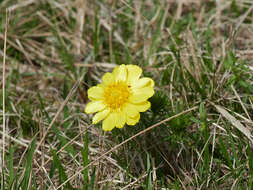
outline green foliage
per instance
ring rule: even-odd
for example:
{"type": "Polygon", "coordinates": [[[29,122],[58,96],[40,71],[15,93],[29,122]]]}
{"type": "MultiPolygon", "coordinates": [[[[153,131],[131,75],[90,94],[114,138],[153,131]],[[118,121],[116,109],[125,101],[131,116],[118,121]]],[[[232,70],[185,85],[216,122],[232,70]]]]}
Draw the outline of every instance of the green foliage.
{"type": "Polygon", "coordinates": [[[152,182],[151,170],[152,172],[151,167],[150,157],[148,153],[147,154],[147,175],[148,173],[146,180],[146,185],[145,189],[150,190],[154,189],[152,187],[152,185],[153,187],[152,182]]]}
{"type": "Polygon", "coordinates": [[[88,155],[89,155],[88,146],[89,143],[88,138],[88,133],[86,132],[84,136],[84,147],[82,151],[83,166],[84,168],[87,167],[87,168],[83,170],[83,180],[84,178],[83,186],[83,190],[87,190],[88,189],[89,179],[89,168],[86,166],[89,164],[89,160],[88,155]]]}
{"type": "Polygon", "coordinates": [[[31,109],[31,102],[27,101],[29,102],[25,102],[22,104],[23,112],[23,119],[21,121],[22,131],[24,136],[32,136],[38,132],[38,127],[36,126],[38,126],[37,122],[32,119],[33,115],[33,113],[31,109]]]}
{"type": "MultiPolygon", "coordinates": [[[[58,168],[59,180],[60,184],[64,183],[68,178],[67,177],[64,167],[62,165],[61,160],[60,162],[59,158],[53,149],[51,149],[51,150],[53,157],[54,165],[55,163],[57,170],[58,168]]],[[[69,182],[67,182],[66,185],[66,189],[72,190],[73,188],[69,182]]]]}
{"type": "Polygon", "coordinates": [[[14,149],[11,145],[10,150],[10,152],[8,156],[8,165],[9,175],[9,179],[7,180],[8,182],[8,186],[11,187],[13,183],[15,178],[14,169],[14,164],[13,159],[14,153],[14,149]]]}
{"type": "Polygon", "coordinates": [[[30,148],[27,153],[26,160],[25,168],[23,177],[20,184],[19,183],[19,188],[24,189],[28,189],[29,183],[30,185],[29,181],[31,180],[32,172],[33,156],[35,152],[34,153],[36,146],[36,135],[31,143],[30,148]]]}

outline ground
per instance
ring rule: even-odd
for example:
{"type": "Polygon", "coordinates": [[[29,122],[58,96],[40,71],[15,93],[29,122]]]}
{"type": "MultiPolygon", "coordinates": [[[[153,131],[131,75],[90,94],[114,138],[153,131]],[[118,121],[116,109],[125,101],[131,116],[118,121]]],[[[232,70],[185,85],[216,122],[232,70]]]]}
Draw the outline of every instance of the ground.
{"type": "Polygon", "coordinates": [[[0,139],[1,151],[1,189],[163,189],[253,189],[253,154],[252,150],[253,110],[253,2],[245,0],[88,0],[0,0],[0,31],[1,93],[0,139]],[[100,123],[92,125],[92,114],[87,114],[83,111],[88,102],[87,89],[101,82],[101,77],[107,72],[112,72],[114,67],[122,64],[135,64],[142,68],[144,76],[152,78],[155,82],[155,95],[150,99],[151,107],[147,112],[141,113],[141,120],[134,126],[126,126],[122,129],[114,129],[109,132],[104,132],[100,123]]]}

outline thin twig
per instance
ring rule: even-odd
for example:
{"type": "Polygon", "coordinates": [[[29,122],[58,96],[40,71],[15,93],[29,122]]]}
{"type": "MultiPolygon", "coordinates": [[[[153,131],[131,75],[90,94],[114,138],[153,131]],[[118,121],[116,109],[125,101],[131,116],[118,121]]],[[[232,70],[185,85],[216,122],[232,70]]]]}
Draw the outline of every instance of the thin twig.
{"type": "MultiPolygon", "coordinates": [[[[135,9],[128,4],[125,0],[122,0],[120,1],[124,4],[133,11],[137,13],[139,13],[135,10],[137,9],[135,9]]],[[[140,14],[141,17],[147,22],[148,22],[148,19],[142,14],[140,14]]]]}
{"type": "Polygon", "coordinates": [[[235,95],[239,101],[248,118],[250,121],[251,119],[251,118],[249,114],[242,101],[240,97],[235,89],[233,85],[231,85],[231,87],[233,91],[235,94],[235,95]]]}
{"type": "MultiPolygon", "coordinates": [[[[13,137],[8,134],[5,134],[5,139],[7,139],[11,141],[16,143],[17,144],[26,148],[27,148],[30,146],[23,141],[13,137]]],[[[52,161],[52,158],[47,155],[43,154],[41,151],[37,150],[36,153],[37,153],[41,156],[45,156],[47,159],[51,159],[52,161]]],[[[1,134],[3,138],[3,133],[4,132],[0,131],[0,136],[1,134]]]]}
{"type": "MultiPolygon", "coordinates": [[[[61,149],[56,152],[56,156],[57,155],[61,152],[68,146],[72,144],[82,133],[80,133],[73,138],[67,143],[63,146],[62,145],[61,149]]],[[[43,167],[48,164],[52,159],[51,157],[48,157],[48,160],[44,162],[44,163],[41,167],[41,168],[45,168],[43,167]]],[[[90,125],[89,125],[86,130],[87,133],[87,130],[92,126],[90,125]]],[[[35,173],[36,175],[40,170],[40,169],[35,173]]]]}
{"type": "Polygon", "coordinates": [[[56,120],[61,112],[65,106],[76,90],[80,84],[85,74],[84,72],[81,77],[79,79],[74,85],[68,95],[64,101],[61,105],[50,124],[40,141],[37,146],[35,151],[37,151],[45,139],[50,130],[53,126],[56,120]]]}
{"type": "MultiPolygon", "coordinates": [[[[2,88],[2,105],[3,113],[2,111],[3,121],[3,135],[2,152],[2,168],[6,168],[4,167],[5,157],[5,138],[6,128],[6,124],[5,119],[6,121],[5,108],[5,73],[6,57],[6,47],[7,35],[8,19],[8,13],[6,9],[6,18],[5,29],[4,46],[3,64],[2,81],[3,81],[2,88]]],[[[3,184],[2,184],[3,186],[5,185],[3,184]]]]}

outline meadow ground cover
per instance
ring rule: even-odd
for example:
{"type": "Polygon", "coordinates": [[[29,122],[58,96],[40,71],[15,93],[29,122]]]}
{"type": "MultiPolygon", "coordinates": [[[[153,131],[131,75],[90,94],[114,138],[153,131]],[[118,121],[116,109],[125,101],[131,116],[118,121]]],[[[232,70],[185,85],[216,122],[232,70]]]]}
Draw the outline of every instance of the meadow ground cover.
{"type": "MultiPolygon", "coordinates": [[[[84,0],[0,0],[0,45],[1,79],[0,110],[1,190],[15,189],[126,189],[253,189],[253,119],[253,1],[247,0],[84,0]],[[92,114],[86,114],[84,110],[88,104],[88,89],[103,82],[102,77],[119,65],[136,65],[142,69],[142,77],[147,77],[153,80],[155,93],[147,96],[151,106],[145,113],[141,111],[139,119],[135,126],[117,124],[112,131],[102,131],[102,124],[94,121],[98,121],[98,116],[94,119],[92,114]]],[[[122,84],[119,89],[127,87],[122,84]]]]}

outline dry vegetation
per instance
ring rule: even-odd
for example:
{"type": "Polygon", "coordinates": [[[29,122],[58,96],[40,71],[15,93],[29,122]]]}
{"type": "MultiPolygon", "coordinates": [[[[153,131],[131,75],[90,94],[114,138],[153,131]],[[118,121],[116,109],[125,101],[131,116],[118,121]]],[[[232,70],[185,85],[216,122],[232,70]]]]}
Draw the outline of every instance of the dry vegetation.
{"type": "Polygon", "coordinates": [[[0,58],[2,74],[1,83],[1,123],[0,139],[1,149],[1,179],[2,189],[164,189],[253,189],[253,161],[252,157],[253,105],[253,2],[249,0],[106,0],[0,0],[0,58]],[[121,130],[116,129],[111,132],[103,132],[100,125],[91,126],[91,116],[86,115],[83,111],[87,102],[86,90],[100,81],[103,74],[113,69],[116,64],[136,64],[142,67],[145,75],[153,78],[156,83],[156,95],[151,100],[152,106],[151,110],[143,114],[140,123],[133,127],[127,126],[121,130]]]}

